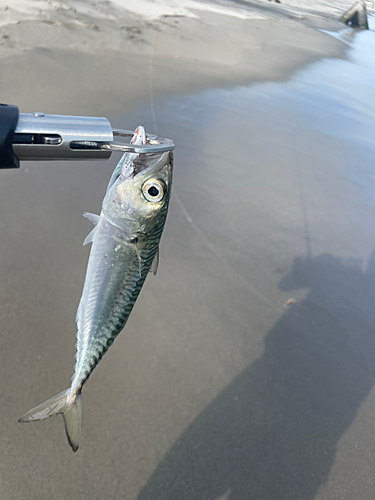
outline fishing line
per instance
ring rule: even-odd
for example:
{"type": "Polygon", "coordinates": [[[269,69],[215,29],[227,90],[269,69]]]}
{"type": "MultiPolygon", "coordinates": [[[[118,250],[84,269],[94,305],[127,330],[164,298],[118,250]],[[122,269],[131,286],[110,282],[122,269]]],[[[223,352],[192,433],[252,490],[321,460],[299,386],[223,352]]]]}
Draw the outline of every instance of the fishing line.
{"type": "MultiPolygon", "coordinates": [[[[297,173],[297,177],[299,193],[301,209],[302,217],[302,221],[304,233],[304,238],[306,246],[306,261],[312,260],[313,255],[312,250],[311,237],[307,212],[307,205],[303,189],[302,175],[298,152],[296,144],[298,144],[298,140],[296,141],[297,134],[295,132],[295,127],[292,122],[291,127],[291,131],[292,149],[295,160],[295,164],[297,173]]],[[[299,118],[301,119],[301,115],[299,118]]]]}
{"type": "Polygon", "coordinates": [[[156,115],[155,102],[153,83],[153,76],[154,60],[154,56],[155,32],[153,35],[153,41],[151,45],[151,48],[149,62],[149,95],[151,114],[152,119],[153,123],[154,133],[158,136],[158,128],[156,115]]]}
{"type": "Polygon", "coordinates": [[[248,281],[231,266],[223,256],[219,254],[214,246],[209,240],[206,236],[202,229],[196,224],[188,212],[182,201],[178,195],[176,190],[177,189],[173,188],[172,192],[175,199],[181,211],[187,220],[191,225],[196,232],[200,235],[204,242],[211,251],[244,285],[252,292],[276,311],[282,315],[285,312],[281,309],[248,281]]]}

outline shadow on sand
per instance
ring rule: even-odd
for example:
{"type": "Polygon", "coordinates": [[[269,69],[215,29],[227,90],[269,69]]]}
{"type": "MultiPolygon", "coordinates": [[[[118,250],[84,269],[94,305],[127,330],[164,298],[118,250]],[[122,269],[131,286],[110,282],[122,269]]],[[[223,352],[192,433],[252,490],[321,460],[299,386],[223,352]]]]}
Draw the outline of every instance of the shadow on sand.
{"type": "Polygon", "coordinates": [[[278,285],[282,290],[309,289],[306,299],[290,307],[265,337],[265,354],[242,372],[196,419],[171,449],[139,495],[137,500],[213,500],[217,499],[234,500],[254,499],[259,500],[312,500],[328,478],[334,459],[338,442],[353,421],[359,408],[375,382],[375,323],[374,319],[375,279],[375,251],[364,273],[360,261],[339,259],[327,254],[305,259],[295,258],[291,271],[278,285]]]}

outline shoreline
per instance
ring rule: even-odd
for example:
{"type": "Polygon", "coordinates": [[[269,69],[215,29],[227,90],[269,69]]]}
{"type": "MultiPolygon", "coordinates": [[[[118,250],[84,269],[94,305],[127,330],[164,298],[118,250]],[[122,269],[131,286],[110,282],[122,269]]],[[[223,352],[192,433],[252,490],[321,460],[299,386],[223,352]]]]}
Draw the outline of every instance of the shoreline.
{"type": "Polygon", "coordinates": [[[342,42],[318,31],[318,27],[327,30],[338,30],[341,26],[338,21],[324,19],[304,21],[286,18],[284,12],[281,16],[270,6],[265,16],[265,4],[261,10],[253,8],[248,12],[252,17],[243,19],[228,15],[199,10],[199,17],[164,17],[151,22],[132,13],[115,21],[101,18],[70,19],[66,10],[58,10],[61,19],[49,20],[19,20],[16,24],[0,25],[0,90],[3,102],[17,104],[23,112],[41,110],[47,113],[113,115],[125,114],[152,98],[196,92],[214,87],[225,88],[265,81],[283,81],[300,68],[323,58],[344,58],[347,47],[342,42]]]}

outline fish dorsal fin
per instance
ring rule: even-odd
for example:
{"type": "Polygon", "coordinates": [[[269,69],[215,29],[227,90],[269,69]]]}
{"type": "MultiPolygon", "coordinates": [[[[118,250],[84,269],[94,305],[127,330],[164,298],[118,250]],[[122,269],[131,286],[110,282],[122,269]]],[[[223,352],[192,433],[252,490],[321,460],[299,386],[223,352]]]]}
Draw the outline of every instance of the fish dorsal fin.
{"type": "Polygon", "coordinates": [[[84,241],[83,246],[84,246],[93,242],[93,241],[97,227],[95,226],[92,230],[87,236],[84,241]]]}
{"type": "Polygon", "coordinates": [[[95,227],[98,224],[100,217],[99,215],[94,214],[86,212],[84,212],[83,215],[86,218],[91,221],[94,225],[95,227]]]}
{"type": "Polygon", "coordinates": [[[149,272],[154,274],[155,276],[156,274],[158,269],[159,261],[159,247],[158,247],[154,258],[150,268],[149,271],[149,272]]]}
{"type": "Polygon", "coordinates": [[[76,317],[76,322],[78,329],[80,329],[81,321],[81,315],[83,308],[82,303],[82,299],[81,299],[77,310],[76,317]]]}

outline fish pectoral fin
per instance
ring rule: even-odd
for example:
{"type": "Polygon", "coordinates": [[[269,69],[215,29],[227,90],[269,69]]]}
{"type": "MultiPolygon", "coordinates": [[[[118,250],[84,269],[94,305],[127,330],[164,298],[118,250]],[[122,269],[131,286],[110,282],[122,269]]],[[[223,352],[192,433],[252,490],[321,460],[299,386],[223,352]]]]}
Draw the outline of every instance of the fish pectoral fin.
{"type": "Polygon", "coordinates": [[[83,217],[87,218],[89,220],[96,226],[98,224],[100,217],[99,215],[94,214],[86,212],[84,212],[83,215],[83,217]]]}
{"type": "Polygon", "coordinates": [[[154,258],[149,270],[149,272],[154,274],[155,276],[156,274],[158,269],[159,263],[159,247],[158,247],[154,258]]]}
{"type": "Polygon", "coordinates": [[[76,452],[79,446],[81,423],[81,411],[82,407],[81,398],[81,393],[76,395],[71,402],[68,401],[70,393],[70,390],[68,389],[32,409],[22,416],[18,421],[21,423],[43,420],[54,415],[61,414],[63,415],[66,433],[68,441],[74,452],[76,452]]]}
{"type": "Polygon", "coordinates": [[[142,260],[138,246],[138,239],[139,238],[135,237],[131,239],[131,240],[134,246],[134,249],[136,253],[138,259],[139,269],[139,275],[141,278],[142,274],[142,260]]]}
{"type": "Polygon", "coordinates": [[[84,246],[93,242],[93,239],[95,235],[96,227],[96,225],[89,234],[88,234],[83,243],[83,247],[84,246]]]}

